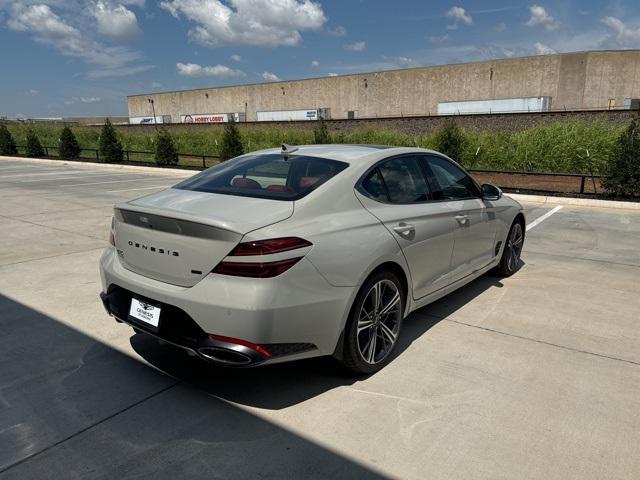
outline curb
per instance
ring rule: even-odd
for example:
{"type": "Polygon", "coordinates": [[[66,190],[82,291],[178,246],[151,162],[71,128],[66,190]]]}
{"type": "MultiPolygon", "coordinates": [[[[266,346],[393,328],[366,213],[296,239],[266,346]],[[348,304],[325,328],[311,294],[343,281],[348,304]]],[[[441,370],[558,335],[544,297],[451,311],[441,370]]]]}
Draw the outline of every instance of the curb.
{"type": "Polygon", "coordinates": [[[100,168],[110,170],[124,170],[142,172],[147,172],[162,175],[180,176],[189,177],[200,172],[196,170],[190,170],[171,168],[166,168],[130,165],[120,165],[100,163],[46,159],[29,158],[5,156],[0,156],[0,161],[19,161],[28,163],[44,164],[62,166],[74,166],[88,168],[100,168]]]}
{"type": "Polygon", "coordinates": [[[505,193],[505,195],[510,197],[517,201],[544,203],[555,205],[568,205],[589,207],[610,208],[633,210],[637,210],[640,211],[640,202],[633,202],[605,200],[565,197],[545,196],[505,193]]]}

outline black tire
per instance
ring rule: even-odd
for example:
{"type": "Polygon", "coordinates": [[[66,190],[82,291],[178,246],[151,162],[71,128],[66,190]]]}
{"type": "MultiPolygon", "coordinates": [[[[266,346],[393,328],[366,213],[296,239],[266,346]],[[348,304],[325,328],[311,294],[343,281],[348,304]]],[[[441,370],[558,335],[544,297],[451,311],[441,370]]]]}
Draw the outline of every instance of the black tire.
{"type": "Polygon", "coordinates": [[[405,295],[401,283],[393,273],[386,271],[382,271],[373,275],[363,284],[353,304],[345,330],[342,360],[343,365],[350,370],[358,374],[372,374],[383,368],[391,359],[397,343],[397,339],[400,333],[405,305],[405,295]],[[379,290],[382,301],[376,308],[374,297],[379,290]],[[387,313],[382,312],[388,305],[392,305],[387,313]],[[367,315],[362,315],[369,310],[373,313],[367,315]],[[372,323],[370,327],[365,326],[368,322],[372,323]],[[380,352],[376,353],[378,347],[380,352]],[[396,292],[398,297],[396,301],[396,292]],[[368,339],[369,343],[365,344],[368,339]]]}
{"type": "Polygon", "coordinates": [[[520,257],[524,243],[525,231],[523,224],[518,218],[513,223],[506,238],[501,259],[497,269],[498,274],[505,277],[511,276],[519,269],[520,263],[520,257]]]}

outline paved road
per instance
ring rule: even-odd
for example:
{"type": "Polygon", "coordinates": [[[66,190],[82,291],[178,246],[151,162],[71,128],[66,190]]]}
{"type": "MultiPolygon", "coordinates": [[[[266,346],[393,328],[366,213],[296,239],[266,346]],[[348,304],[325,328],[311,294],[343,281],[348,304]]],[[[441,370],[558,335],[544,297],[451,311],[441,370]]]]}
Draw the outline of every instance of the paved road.
{"type": "MultiPolygon", "coordinates": [[[[328,358],[251,370],[227,370],[210,367],[140,336],[106,316],[98,300],[98,258],[106,242],[112,203],[155,191],[180,179],[165,175],[0,160],[0,478],[178,478],[317,478],[514,479],[640,479],[640,328],[640,212],[565,206],[528,232],[521,272],[507,280],[487,276],[408,317],[398,355],[382,372],[360,381],[346,375],[328,358]]],[[[525,205],[530,223],[552,209],[535,203],[525,205]]]]}

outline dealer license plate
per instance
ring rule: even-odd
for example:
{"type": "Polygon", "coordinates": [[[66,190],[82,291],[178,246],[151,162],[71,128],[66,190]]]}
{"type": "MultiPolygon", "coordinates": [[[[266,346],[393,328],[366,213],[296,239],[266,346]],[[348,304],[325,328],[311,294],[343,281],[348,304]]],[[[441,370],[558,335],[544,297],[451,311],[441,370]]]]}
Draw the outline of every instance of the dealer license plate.
{"type": "Polygon", "coordinates": [[[156,306],[134,298],[132,298],[129,315],[134,318],[152,326],[158,328],[161,310],[161,308],[156,306]]]}

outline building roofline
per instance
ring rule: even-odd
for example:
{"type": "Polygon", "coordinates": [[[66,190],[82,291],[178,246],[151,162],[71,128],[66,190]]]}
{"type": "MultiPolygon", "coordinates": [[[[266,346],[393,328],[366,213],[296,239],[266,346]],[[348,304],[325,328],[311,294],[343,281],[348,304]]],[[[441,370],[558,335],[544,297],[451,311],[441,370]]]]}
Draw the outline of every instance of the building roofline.
{"type": "Polygon", "coordinates": [[[208,87],[200,87],[191,89],[173,90],[158,92],[152,92],[128,95],[127,98],[188,92],[218,90],[232,88],[251,87],[261,85],[274,85],[286,83],[320,80],[378,74],[379,73],[388,73],[441,68],[452,66],[469,65],[488,64],[500,62],[506,62],[536,58],[542,58],[566,56],[584,54],[603,53],[607,54],[634,53],[640,53],[640,49],[622,49],[620,50],[591,50],[572,52],[557,53],[545,55],[532,55],[520,57],[502,58],[487,60],[441,64],[428,65],[406,68],[397,68],[393,69],[364,72],[351,73],[332,76],[324,76],[294,79],[271,82],[260,82],[208,87]]]}

